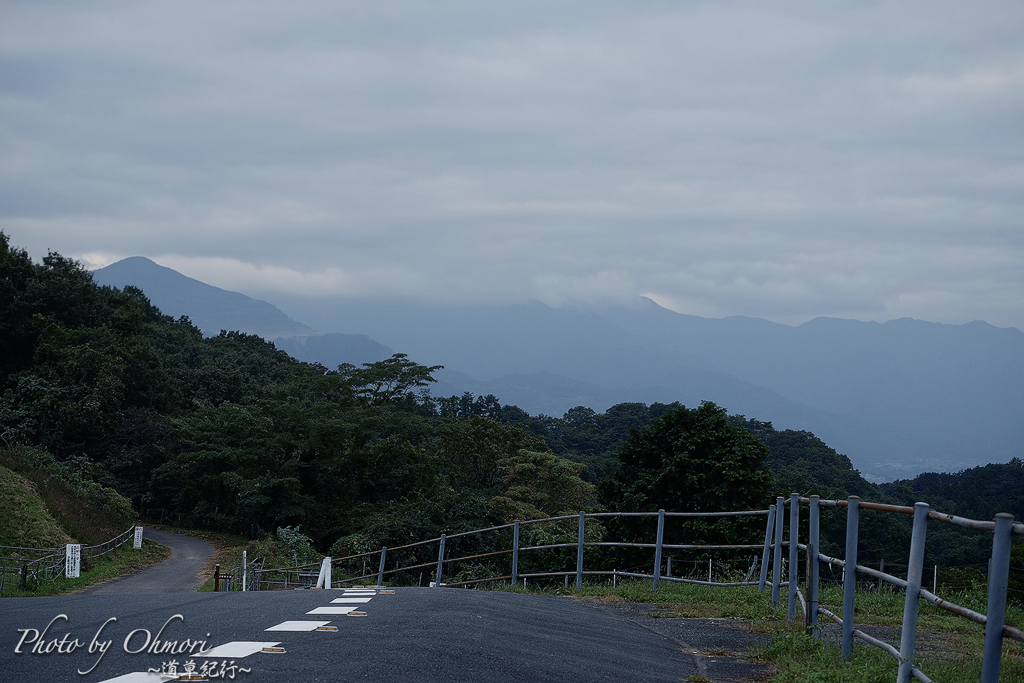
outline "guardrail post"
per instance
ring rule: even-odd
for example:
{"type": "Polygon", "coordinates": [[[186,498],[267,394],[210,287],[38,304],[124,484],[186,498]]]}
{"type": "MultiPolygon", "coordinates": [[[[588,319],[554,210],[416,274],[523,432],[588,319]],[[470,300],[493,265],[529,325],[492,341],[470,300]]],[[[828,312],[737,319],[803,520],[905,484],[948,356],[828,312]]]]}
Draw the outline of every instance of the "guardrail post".
{"type": "Polygon", "coordinates": [[[915,648],[917,619],[924,562],[925,545],[929,507],[927,503],[917,502],[915,506],[908,570],[906,594],[900,645],[899,665],[897,679],[897,683],[910,683],[915,648]]]}
{"type": "Polygon", "coordinates": [[[512,564],[511,579],[512,585],[516,585],[518,580],[518,561],[519,549],[520,527],[520,521],[515,521],[513,529],[513,547],[512,564]]]}
{"type": "Polygon", "coordinates": [[[820,515],[820,498],[817,494],[810,497],[809,514],[808,567],[807,572],[808,594],[808,606],[807,625],[815,642],[817,642],[820,636],[818,625],[819,591],[820,515]]]}
{"type": "Polygon", "coordinates": [[[789,548],[788,587],[788,620],[793,621],[796,617],[797,593],[799,573],[798,553],[799,501],[799,493],[791,493],[790,501],[789,548]]]}
{"type": "Polygon", "coordinates": [[[377,584],[379,587],[383,585],[385,566],[387,550],[387,546],[382,547],[377,584]]]}
{"type": "Polygon", "coordinates": [[[579,515],[578,543],[577,550],[576,586],[577,591],[582,588],[583,566],[583,552],[584,544],[585,522],[585,512],[581,511],[579,515]]]}
{"type": "Polygon", "coordinates": [[[774,538],[773,570],[772,593],[772,602],[773,606],[778,606],[781,580],[782,551],[784,497],[778,496],[776,502],[776,508],[774,538]]]}
{"type": "Polygon", "coordinates": [[[852,658],[856,580],[856,574],[859,522],[859,504],[860,500],[858,496],[849,496],[848,501],[848,507],[846,537],[846,550],[844,570],[844,589],[842,643],[841,649],[843,658],[848,660],[852,658]]]}
{"type": "Polygon", "coordinates": [[[665,509],[659,509],[658,523],[657,526],[655,556],[655,562],[652,585],[652,590],[656,591],[658,589],[661,573],[661,565],[663,540],[665,517],[665,509]]]}
{"type": "Polygon", "coordinates": [[[767,574],[769,566],[772,534],[776,512],[776,508],[773,504],[769,509],[769,511],[766,528],[764,546],[759,579],[758,592],[763,592],[767,579],[767,574]]]}
{"type": "Polygon", "coordinates": [[[1007,513],[1000,513],[995,516],[995,525],[992,554],[988,579],[988,603],[986,615],[985,640],[981,679],[982,683],[998,683],[1000,673],[1002,640],[1008,589],[1008,582],[1013,516],[1007,513]]]}
{"type": "Polygon", "coordinates": [[[220,565],[215,563],[214,578],[214,592],[219,592],[220,588],[220,565]]]}
{"type": "Polygon", "coordinates": [[[249,559],[248,561],[249,554],[249,550],[242,550],[242,591],[245,592],[245,586],[246,580],[249,576],[249,559]]]}
{"type": "Polygon", "coordinates": [[[436,579],[434,585],[435,588],[440,588],[443,568],[443,562],[445,546],[446,535],[442,533],[440,539],[438,558],[436,573],[436,579]]]}

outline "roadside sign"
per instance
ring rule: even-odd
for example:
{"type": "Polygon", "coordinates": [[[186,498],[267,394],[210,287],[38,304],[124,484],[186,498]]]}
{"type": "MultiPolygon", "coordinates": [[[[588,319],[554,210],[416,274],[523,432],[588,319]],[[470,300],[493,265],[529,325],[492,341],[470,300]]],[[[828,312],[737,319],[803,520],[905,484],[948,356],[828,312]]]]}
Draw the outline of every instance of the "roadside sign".
{"type": "Polygon", "coordinates": [[[133,549],[140,550],[142,546],[143,528],[142,526],[136,526],[135,529],[133,549]]]}
{"type": "Polygon", "coordinates": [[[80,578],[81,544],[66,544],[65,565],[65,573],[68,578],[80,578]]]}

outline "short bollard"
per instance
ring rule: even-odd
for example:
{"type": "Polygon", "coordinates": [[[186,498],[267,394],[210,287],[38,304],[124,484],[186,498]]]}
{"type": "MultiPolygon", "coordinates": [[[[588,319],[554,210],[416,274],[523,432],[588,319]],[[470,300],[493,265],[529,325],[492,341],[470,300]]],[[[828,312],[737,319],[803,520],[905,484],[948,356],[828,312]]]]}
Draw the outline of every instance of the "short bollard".
{"type": "Polygon", "coordinates": [[[214,578],[214,592],[219,592],[220,584],[220,565],[215,563],[214,578]]]}

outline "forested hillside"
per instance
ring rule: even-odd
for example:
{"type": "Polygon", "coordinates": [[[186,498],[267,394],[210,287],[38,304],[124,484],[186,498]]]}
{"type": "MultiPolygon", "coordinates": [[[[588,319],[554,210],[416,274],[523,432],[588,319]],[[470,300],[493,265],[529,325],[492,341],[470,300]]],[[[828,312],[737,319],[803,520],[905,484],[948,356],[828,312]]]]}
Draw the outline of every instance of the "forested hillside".
{"type": "MultiPolygon", "coordinates": [[[[188,319],[165,316],[138,289],[99,287],[77,263],[52,253],[37,264],[0,234],[0,432],[5,462],[53,459],[80,477],[110,487],[130,500],[142,518],[237,531],[253,536],[285,526],[299,527],[321,551],[359,551],[517,519],[571,513],[581,509],[765,507],[778,495],[818,493],[824,497],[906,498],[908,483],[880,488],[862,479],[847,459],[807,432],[775,430],[770,423],[733,416],[711,403],[687,410],[678,404],[622,403],[600,413],[578,406],[560,418],[532,415],[489,396],[432,397],[428,391],[438,366],[421,366],[400,353],[373,364],[332,368],[299,362],[260,337],[230,331],[207,339],[188,319]],[[654,458],[665,434],[694,439],[688,461],[668,451],[654,458]],[[720,454],[744,453],[727,465],[720,454]],[[719,451],[700,451],[715,442],[719,451]]],[[[904,542],[901,524],[867,520],[865,560],[887,556],[904,542]]],[[[929,491],[954,509],[959,491],[938,474],[929,491]]],[[[1019,487],[987,499],[998,508],[1021,504],[1019,487]]],[[[825,533],[838,544],[842,529],[825,533]]]]}

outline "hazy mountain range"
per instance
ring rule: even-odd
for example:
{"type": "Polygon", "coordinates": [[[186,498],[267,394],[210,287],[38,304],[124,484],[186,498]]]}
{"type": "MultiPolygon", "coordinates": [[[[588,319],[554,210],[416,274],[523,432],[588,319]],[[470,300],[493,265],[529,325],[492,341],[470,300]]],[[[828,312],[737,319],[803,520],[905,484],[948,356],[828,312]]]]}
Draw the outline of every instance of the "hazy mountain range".
{"type": "Polygon", "coordinates": [[[264,336],[295,357],[333,367],[342,362],[363,363],[388,357],[394,349],[425,365],[445,364],[433,394],[490,393],[529,412],[559,416],[577,404],[600,410],[623,401],[698,403],[709,399],[735,412],[785,428],[810,430],[850,458],[868,477],[892,479],[930,470],[952,470],[1024,456],[1024,333],[979,322],[953,326],[901,318],[884,324],[824,318],[793,327],[747,317],[712,319],[678,314],[639,298],[633,306],[555,309],[538,302],[502,307],[447,307],[398,302],[375,302],[278,297],[276,304],[307,324],[333,333],[321,336],[268,303],[206,285],[137,256],[93,272],[99,284],[139,286],[164,313],[189,316],[207,335],[234,328],[264,336]]]}

